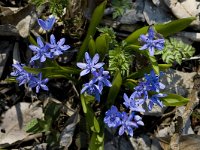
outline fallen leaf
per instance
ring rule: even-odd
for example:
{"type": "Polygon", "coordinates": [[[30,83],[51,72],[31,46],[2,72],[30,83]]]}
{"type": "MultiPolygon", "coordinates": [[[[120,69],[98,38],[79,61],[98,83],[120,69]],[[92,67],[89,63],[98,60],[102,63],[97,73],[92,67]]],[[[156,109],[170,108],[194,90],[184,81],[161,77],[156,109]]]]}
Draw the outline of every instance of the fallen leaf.
{"type": "Polygon", "coordinates": [[[12,107],[7,111],[5,113],[3,116],[2,125],[1,123],[0,128],[4,130],[4,133],[0,132],[0,147],[4,147],[14,143],[18,141],[20,141],[27,137],[29,134],[30,133],[26,133],[25,130],[26,124],[34,118],[42,118],[43,116],[42,109],[43,108],[34,106],[29,103],[23,102],[17,104],[12,107]]]}

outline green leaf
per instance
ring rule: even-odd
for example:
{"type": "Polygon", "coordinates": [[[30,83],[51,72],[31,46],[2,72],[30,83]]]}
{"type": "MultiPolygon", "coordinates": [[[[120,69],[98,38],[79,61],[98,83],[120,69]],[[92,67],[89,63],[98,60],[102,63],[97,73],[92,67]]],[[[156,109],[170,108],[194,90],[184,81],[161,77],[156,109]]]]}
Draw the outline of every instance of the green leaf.
{"type": "MultiPolygon", "coordinates": [[[[190,25],[190,23],[196,19],[195,17],[188,17],[190,18],[177,19],[179,20],[172,21],[168,23],[164,24],[158,24],[154,26],[157,32],[161,34],[165,37],[166,37],[173,34],[178,32],[184,29],[190,25]]],[[[138,39],[142,34],[146,34],[149,27],[147,26],[142,28],[141,28],[137,30],[127,37],[125,40],[128,44],[139,44],[138,39]]]]}
{"type": "Polygon", "coordinates": [[[102,2],[99,6],[96,7],[92,16],[90,24],[88,28],[87,34],[82,44],[79,52],[77,58],[77,62],[81,61],[82,57],[83,59],[84,54],[88,48],[88,44],[91,36],[92,38],[96,32],[96,28],[100,22],[103,16],[105,7],[106,7],[107,1],[102,2]]]}
{"type": "Polygon", "coordinates": [[[37,43],[34,38],[30,35],[29,35],[28,39],[29,37],[29,42],[33,45],[37,45],[37,43]]]}
{"type": "Polygon", "coordinates": [[[100,127],[97,119],[94,113],[94,112],[91,107],[89,103],[88,105],[87,102],[86,102],[89,97],[89,99],[92,97],[84,96],[82,93],[81,98],[81,102],[83,109],[84,112],[86,117],[86,122],[87,122],[89,127],[91,130],[91,131],[99,133],[100,131],[100,127]]]}
{"type": "Polygon", "coordinates": [[[97,133],[93,132],[89,145],[89,150],[104,150],[104,132],[97,133]]]}
{"type": "Polygon", "coordinates": [[[82,93],[80,97],[81,98],[81,102],[84,114],[85,113],[86,114],[87,113],[87,109],[86,104],[84,99],[84,95],[82,93]]]}
{"type": "Polygon", "coordinates": [[[90,38],[88,47],[91,58],[92,57],[95,55],[96,51],[96,45],[94,40],[91,36],[90,38]]]}
{"type": "Polygon", "coordinates": [[[93,120],[94,122],[93,121],[94,125],[93,131],[95,132],[95,130],[98,134],[100,132],[100,128],[98,120],[96,118],[95,116],[93,120]]]}
{"type": "Polygon", "coordinates": [[[106,107],[108,107],[108,108],[112,105],[113,105],[118,94],[121,87],[122,81],[122,79],[121,74],[119,70],[117,70],[113,79],[111,88],[110,88],[107,99],[106,103],[106,107]]]}
{"type": "Polygon", "coordinates": [[[168,94],[166,97],[160,98],[166,106],[181,106],[187,104],[189,100],[188,98],[185,98],[179,95],[175,94],[168,94]]]}
{"type": "Polygon", "coordinates": [[[151,63],[152,67],[153,68],[155,73],[158,74],[159,74],[159,67],[155,57],[154,56],[150,56],[148,57],[151,63]]]}
{"type": "Polygon", "coordinates": [[[173,63],[175,61],[179,63],[180,65],[182,62],[182,58],[189,58],[195,53],[195,49],[190,45],[185,43],[180,40],[178,40],[175,38],[169,38],[169,41],[167,38],[165,41],[165,46],[163,50],[162,51],[162,58],[164,62],[169,63],[173,63]]]}
{"type": "Polygon", "coordinates": [[[75,68],[69,67],[60,67],[62,66],[58,67],[59,66],[55,67],[47,67],[39,69],[40,68],[34,68],[26,67],[25,65],[24,69],[29,72],[34,74],[38,74],[38,73],[42,72],[43,78],[64,78],[62,77],[69,79],[73,81],[78,81],[72,77],[71,78],[71,74],[79,74],[80,72],[81,71],[75,68]]]}
{"type": "MultiPolygon", "coordinates": [[[[126,78],[127,79],[136,79],[144,77],[145,72],[146,73],[150,73],[151,69],[152,70],[151,66],[146,66],[148,67],[144,67],[144,68],[133,73],[126,78]]],[[[165,70],[170,68],[172,65],[173,64],[158,64],[158,66],[160,70],[161,71],[165,71],[165,70]]]]}
{"type": "MultiPolygon", "coordinates": [[[[39,127],[38,120],[37,119],[33,119],[29,122],[28,122],[25,128],[25,131],[28,132],[37,133],[39,131],[39,127]]],[[[41,131],[42,131],[42,130],[41,129],[41,131]]]]}
{"type": "Polygon", "coordinates": [[[51,101],[51,102],[48,103],[44,110],[45,118],[45,120],[54,121],[57,119],[60,113],[60,109],[62,106],[61,105],[51,101]]]}
{"type": "Polygon", "coordinates": [[[98,53],[101,57],[103,60],[103,58],[108,52],[108,46],[109,46],[106,39],[107,38],[105,34],[102,34],[96,38],[96,43],[95,41],[96,45],[96,48],[98,53]]]}

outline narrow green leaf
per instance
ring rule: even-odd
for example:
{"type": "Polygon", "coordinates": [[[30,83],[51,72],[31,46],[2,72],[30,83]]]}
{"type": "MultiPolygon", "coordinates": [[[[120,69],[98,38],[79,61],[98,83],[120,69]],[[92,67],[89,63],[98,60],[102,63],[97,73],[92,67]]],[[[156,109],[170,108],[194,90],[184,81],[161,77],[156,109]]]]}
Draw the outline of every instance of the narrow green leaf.
{"type": "Polygon", "coordinates": [[[166,106],[181,106],[187,104],[187,102],[190,100],[187,98],[185,98],[179,95],[175,94],[168,94],[166,97],[160,98],[166,106]]]}
{"type": "MultiPolygon", "coordinates": [[[[177,19],[179,20],[172,21],[168,23],[164,24],[158,24],[154,26],[157,32],[161,34],[165,37],[166,37],[173,34],[178,32],[184,29],[190,25],[190,23],[196,19],[195,17],[188,17],[190,18],[177,19]]],[[[137,30],[127,37],[125,40],[128,44],[139,44],[138,39],[141,34],[146,34],[149,27],[147,26],[142,28],[141,28],[137,30]]]]}
{"type": "Polygon", "coordinates": [[[106,39],[106,35],[104,34],[102,34],[96,38],[96,42],[95,42],[96,44],[96,48],[98,53],[99,53],[101,57],[102,59],[105,55],[106,54],[108,53],[108,44],[106,39]]]}
{"type": "Polygon", "coordinates": [[[81,98],[81,102],[84,114],[85,113],[86,114],[87,113],[87,109],[86,104],[84,99],[84,95],[82,93],[80,97],[81,98]]]}
{"type": "Polygon", "coordinates": [[[93,132],[89,145],[89,150],[104,150],[104,132],[98,133],[93,132]]]}
{"type": "Polygon", "coordinates": [[[90,38],[88,47],[91,58],[92,57],[95,55],[96,51],[96,45],[94,40],[91,36],[90,38]]]}
{"type": "MultiPolygon", "coordinates": [[[[138,70],[138,71],[133,73],[126,78],[127,79],[136,79],[144,77],[145,72],[146,73],[150,73],[151,69],[152,70],[151,66],[147,66],[147,67],[142,68],[144,69],[138,70]]],[[[173,65],[171,64],[158,64],[158,66],[161,72],[162,71],[166,71],[164,70],[168,69],[173,65]]]]}
{"type": "Polygon", "coordinates": [[[28,40],[29,38],[29,42],[33,45],[37,45],[37,43],[35,39],[30,35],[29,34],[28,40]]]}
{"type": "Polygon", "coordinates": [[[87,101],[88,98],[90,102],[91,100],[90,101],[91,97],[89,96],[84,96],[82,93],[81,98],[81,102],[83,109],[84,114],[85,112],[86,120],[87,122],[89,127],[91,130],[91,131],[99,133],[100,132],[100,128],[99,123],[96,117],[94,112],[91,107],[89,103],[87,103],[88,99],[87,101]]]}
{"type": "Polygon", "coordinates": [[[34,74],[38,74],[38,73],[42,72],[43,76],[43,78],[55,78],[55,77],[59,78],[63,77],[74,81],[78,81],[76,80],[72,77],[71,78],[71,74],[78,74],[81,72],[78,69],[70,67],[47,67],[39,69],[40,68],[34,68],[26,67],[25,65],[24,69],[29,72],[34,74]]]}
{"type": "Polygon", "coordinates": [[[88,44],[91,36],[92,38],[96,32],[96,28],[100,22],[103,16],[105,7],[106,7],[107,1],[102,2],[99,6],[96,7],[92,16],[90,24],[88,28],[87,34],[82,44],[79,52],[77,57],[77,61],[81,61],[82,57],[83,59],[84,54],[88,48],[88,44]]]}
{"type": "Polygon", "coordinates": [[[94,122],[94,127],[96,132],[99,133],[100,132],[100,128],[98,120],[97,120],[95,116],[93,120],[94,122]]]}
{"type": "Polygon", "coordinates": [[[110,88],[106,103],[106,107],[108,107],[108,108],[112,105],[113,105],[118,94],[121,87],[122,81],[122,79],[121,74],[119,70],[117,70],[115,74],[115,76],[112,82],[112,87],[110,88]]]}
{"type": "Polygon", "coordinates": [[[154,56],[150,56],[148,57],[151,63],[152,67],[153,68],[155,73],[158,74],[159,74],[159,67],[155,57],[154,56]]]}

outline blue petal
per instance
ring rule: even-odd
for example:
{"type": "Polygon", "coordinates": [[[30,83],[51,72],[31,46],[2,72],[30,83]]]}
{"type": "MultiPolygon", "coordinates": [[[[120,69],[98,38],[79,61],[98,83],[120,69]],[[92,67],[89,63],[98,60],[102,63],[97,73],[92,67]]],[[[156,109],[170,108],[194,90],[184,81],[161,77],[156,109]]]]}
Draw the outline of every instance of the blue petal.
{"type": "Polygon", "coordinates": [[[40,59],[40,55],[38,54],[37,54],[31,58],[31,62],[35,61],[36,60],[40,59]]]}
{"type": "Polygon", "coordinates": [[[41,88],[44,90],[48,91],[49,90],[47,86],[43,84],[41,84],[41,88]]]}
{"type": "Polygon", "coordinates": [[[40,48],[34,45],[29,45],[29,47],[32,51],[37,52],[41,51],[40,50],[40,48]]]}
{"type": "Polygon", "coordinates": [[[64,51],[68,50],[70,47],[69,45],[62,45],[64,46],[60,46],[60,49],[64,51]]]}
{"type": "Polygon", "coordinates": [[[148,31],[148,35],[149,39],[153,40],[155,35],[154,32],[154,31],[153,27],[150,27],[148,31]]]}
{"type": "Polygon", "coordinates": [[[44,20],[40,19],[38,19],[38,23],[45,31],[46,29],[46,24],[44,20]]]}
{"type": "Polygon", "coordinates": [[[77,66],[82,69],[86,69],[87,65],[86,63],[79,63],[81,62],[77,63],[77,66]]]}
{"type": "Polygon", "coordinates": [[[46,61],[46,59],[45,55],[42,55],[41,59],[40,57],[40,62],[42,62],[46,61]]]}
{"type": "Polygon", "coordinates": [[[143,46],[138,49],[140,50],[144,50],[148,49],[149,45],[148,44],[144,44],[143,46]]]}
{"type": "Polygon", "coordinates": [[[124,135],[124,126],[121,126],[119,129],[118,135],[119,133],[120,137],[123,133],[124,135]]]}
{"type": "Polygon", "coordinates": [[[98,63],[93,67],[97,69],[98,69],[102,67],[105,63],[98,63]]]}
{"type": "Polygon", "coordinates": [[[154,47],[152,46],[150,46],[149,49],[150,56],[153,56],[154,54],[154,47]]]}
{"type": "Polygon", "coordinates": [[[48,31],[49,29],[50,31],[53,26],[56,20],[55,17],[50,17],[52,18],[48,18],[46,22],[47,22],[48,27],[48,31]]]}
{"type": "Polygon", "coordinates": [[[57,42],[58,46],[62,46],[65,42],[65,38],[61,38],[58,42],[58,44],[57,42]]]}
{"type": "Polygon", "coordinates": [[[86,70],[81,71],[80,76],[83,76],[89,73],[91,71],[88,69],[84,69],[86,70]]]}
{"type": "Polygon", "coordinates": [[[88,52],[86,52],[85,55],[85,59],[88,64],[92,63],[91,62],[91,59],[88,52]]]}
{"type": "Polygon", "coordinates": [[[42,42],[41,37],[37,37],[37,43],[40,48],[44,47],[44,43],[42,42]]]}
{"type": "Polygon", "coordinates": [[[41,86],[36,86],[36,93],[39,93],[40,87],[41,86]]]}
{"type": "Polygon", "coordinates": [[[92,60],[92,64],[94,65],[95,64],[99,61],[99,54],[95,54],[92,60]]]}
{"type": "Polygon", "coordinates": [[[84,86],[81,91],[81,94],[85,92],[89,87],[90,86],[84,86]]]}
{"type": "Polygon", "coordinates": [[[54,35],[52,34],[51,34],[50,38],[50,42],[53,46],[54,45],[56,44],[56,40],[54,35]]]}
{"type": "Polygon", "coordinates": [[[142,42],[147,42],[149,40],[147,36],[143,35],[140,35],[140,40],[144,41],[142,42]]]}

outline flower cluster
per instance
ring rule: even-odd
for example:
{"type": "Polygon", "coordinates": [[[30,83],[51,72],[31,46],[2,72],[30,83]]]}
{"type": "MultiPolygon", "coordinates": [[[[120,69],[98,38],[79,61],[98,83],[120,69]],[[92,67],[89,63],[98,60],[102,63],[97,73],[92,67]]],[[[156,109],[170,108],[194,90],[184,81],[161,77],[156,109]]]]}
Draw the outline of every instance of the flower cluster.
{"type": "Polygon", "coordinates": [[[152,27],[150,27],[148,31],[148,35],[147,36],[145,35],[140,35],[140,36],[139,40],[143,42],[144,43],[145,43],[140,49],[140,50],[144,50],[148,49],[151,57],[152,56],[154,55],[154,51],[155,49],[160,50],[162,50],[164,48],[164,44],[165,40],[164,39],[160,37],[156,37],[155,34],[156,34],[152,27]]]}
{"type": "Polygon", "coordinates": [[[166,95],[167,94],[160,93],[160,90],[164,89],[165,85],[160,82],[159,79],[160,76],[155,74],[156,73],[152,70],[149,75],[145,73],[145,80],[140,82],[134,89],[135,91],[131,94],[130,98],[125,92],[123,98],[124,98],[124,102],[123,103],[128,110],[129,108],[129,115],[125,112],[119,112],[117,108],[113,105],[110,110],[107,111],[105,116],[104,121],[108,126],[109,127],[113,127],[115,128],[120,126],[119,131],[119,135],[121,135],[125,132],[132,136],[133,134],[133,129],[138,128],[138,125],[144,125],[140,116],[136,115],[135,116],[135,112],[145,112],[145,110],[143,107],[143,103],[148,103],[148,110],[151,111],[154,105],[159,105],[157,106],[163,107],[163,105],[160,99],[161,97],[165,97],[166,95]]]}
{"type": "MultiPolygon", "coordinates": [[[[57,43],[55,37],[53,34],[50,37],[50,43],[46,42],[44,43],[41,37],[37,37],[37,46],[35,45],[29,45],[29,48],[33,51],[35,55],[31,58],[30,63],[31,64],[35,63],[33,62],[37,60],[38,60],[41,62],[45,62],[47,58],[53,59],[54,58],[57,56],[58,56],[70,48],[70,46],[68,45],[64,45],[65,41],[65,38],[61,38],[57,43]]],[[[17,82],[18,80],[19,85],[28,84],[29,87],[32,88],[36,88],[36,93],[38,93],[40,89],[42,89],[48,91],[48,86],[47,88],[46,83],[48,82],[48,78],[42,79],[42,73],[40,73],[37,75],[35,75],[24,70],[24,65],[19,63],[17,63],[12,65],[14,69],[14,71],[10,75],[16,77],[17,82]]],[[[55,22],[55,17],[50,17],[46,20],[38,19],[38,23],[43,29],[47,31],[51,30],[55,22]]]]}
{"type": "MultiPolygon", "coordinates": [[[[51,59],[62,54],[71,47],[68,45],[64,45],[65,41],[65,38],[61,38],[57,43],[55,37],[53,34],[51,34],[50,39],[50,43],[46,42],[44,44],[41,38],[42,37],[37,37],[37,45],[39,46],[31,45],[28,47],[36,54],[31,58],[30,63],[32,63],[37,60],[40,60],[40,62],[43,62],[47,59],[45,58],[49,58],[51,59]]],[[[45,30],[50,30],[52,27],[55,21],[55,17],[51,17],[53,18],[48,18],[46,21],[41,19],[38,19],[38,24],[45,30]]]]}
{"type": "Polygon", "coordinates": [[[48,87],[45,85],[48,81],[48,79],[46,78],[42,80],[42,73],[39,73],[37,76],[26,71],[23,67],[25,65],[18,63],[12,65],[14,69],[13,73],[12,71],[11,74],[13,76],[15,76],[17,81],[18,81],[19,85],[19,86],[25,84],[29,84],[27,85],[31,88],[35,88],[36,86],[36,93],[38,93],[40,89],[40,88],[44,90],[48,91],[48,87]]]}
{"type": "Polygon", "coordinates": [[[125,133],[123,132],[127,132],[130,136],[133,136],[133,130],[134,128],[138,128],[139,125],[142,125],[143,127],[144,123],[143,124],[142,119],[139,115],[135,115],[132,111],[129,116],[126,112],[119,112],[116,106],[111,106],[111,109],[106,112],[106,117],[105,115],[104,121],[108,126],[109,127],[113,127],[115,128],[120,127],[119,130],[118,134],[121,135],[125,133]]]}
{"type": "Polygon", "coordinates": [[[112,85],[110,81],[108,79],[110,78],[109,73],[108,71],[104,71],[103,65],[105,64],[102,62],[98,63],[99,59],[99,54],[95,54],[93,58],[90,57],[87,51],[85,54],[85,59],[86,63],[79,62],[78,61],[77,66],[82,69],[80,76],[83,76],[89,73],[93,74],[92,75],[92,78],[88,83],[84,84],[82,90],[81,89],[81,94],[85,92],[90,95],[93,95],[97,101],[100,101],[100,96],[102,93],[103,88],[104,86],[111,87],[112,85]]]}

